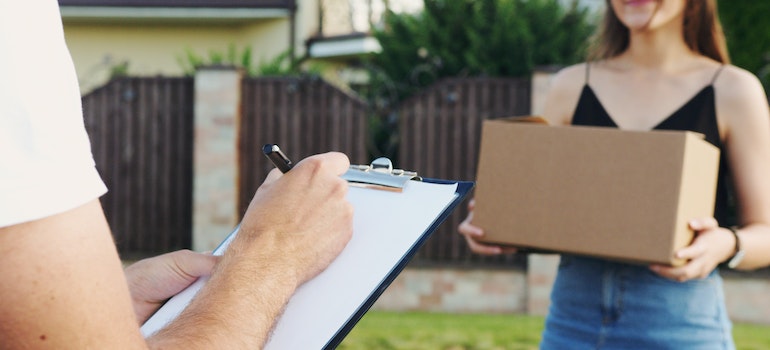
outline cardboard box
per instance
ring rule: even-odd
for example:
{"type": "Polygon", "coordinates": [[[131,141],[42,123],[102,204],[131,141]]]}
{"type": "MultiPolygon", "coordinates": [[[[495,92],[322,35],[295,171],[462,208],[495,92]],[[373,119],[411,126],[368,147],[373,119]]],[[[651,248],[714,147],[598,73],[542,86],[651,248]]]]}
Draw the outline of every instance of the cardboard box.
{"type": "Polygon", "coordinates": [[[483,126],[475,196],[476,202],[473,223],[485,230],[484,242],[550,251],[580,254],[634,262],[680,265],[684,262],[673,257],[674,252],[690,244],[694,234],[688,227],[689,219],[713,216],[719,157],[719,150],[696,133],[680,131],[654,131],[646,132],[624,131],[612,128],[573,126],[545,126],[542,119],[529,117],[505,120],[487,120],[483,126]]]}

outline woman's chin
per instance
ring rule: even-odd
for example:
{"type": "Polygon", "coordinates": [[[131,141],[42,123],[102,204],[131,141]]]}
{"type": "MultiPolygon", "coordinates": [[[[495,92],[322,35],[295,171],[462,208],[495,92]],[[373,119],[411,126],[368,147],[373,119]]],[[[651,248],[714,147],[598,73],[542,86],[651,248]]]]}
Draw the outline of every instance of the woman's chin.
{"type": "Polygon", "coordinates": [[[648,29],[651,19],[651,14],[634,14],[630,15],[626,15],[621,22],[632,32],[636,31],[640,31],[648,29]]]}

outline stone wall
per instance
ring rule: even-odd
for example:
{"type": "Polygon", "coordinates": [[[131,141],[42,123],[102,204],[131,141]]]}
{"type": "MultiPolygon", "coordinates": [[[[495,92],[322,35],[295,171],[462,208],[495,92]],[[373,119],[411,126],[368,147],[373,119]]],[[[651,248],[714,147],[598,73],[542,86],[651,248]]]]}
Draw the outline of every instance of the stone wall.
{"type": "Polygon", "coordinates": [[[399,275],[378,300],[372,308],[377,309],[395,311],[420,311],[470,313],[521,313],[526,311],[527,289],[526,276],[521,271],[509,270],[434,269],[419,269],[407,268],[399,275]]]}
{"type": "MultiPolygon", "coordinates": [[[[406,268],[385,291],[372,308],[376,310],[399,311],[417,311],[463,313],[521,313],[544,316],[547,310],[553,275],[550,271],[559,262],[556,256],[532,256],[529,261],[538,260],[539,267],[528,271],[497,269],[493,270],[473,269],[406,268]]],[[[728,312],[734,322],[770,325],[770,300],[767,296],[770,291],[770,281],[762,278],[742,277],[729,274],[725,278],[725,290],[728,312]]]]}

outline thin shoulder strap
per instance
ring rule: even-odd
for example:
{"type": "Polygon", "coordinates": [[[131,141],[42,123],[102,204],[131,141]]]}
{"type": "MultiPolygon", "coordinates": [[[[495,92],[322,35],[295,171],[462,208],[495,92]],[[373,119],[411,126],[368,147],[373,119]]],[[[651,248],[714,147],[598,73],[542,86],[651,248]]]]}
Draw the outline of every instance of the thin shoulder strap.
{"type": "Polygon", "coordinates": [[[590,71],[590,61],[586,61],[585,81],[585,85],[588,85],[589,81],[590,71]]]}
{"type": "Polygon", "coordinates": [[[725,66],[723,63],[717,70],[714,75],[711,81],[710,85],[713,85],[716,80],[721,72],[725,66]]]}

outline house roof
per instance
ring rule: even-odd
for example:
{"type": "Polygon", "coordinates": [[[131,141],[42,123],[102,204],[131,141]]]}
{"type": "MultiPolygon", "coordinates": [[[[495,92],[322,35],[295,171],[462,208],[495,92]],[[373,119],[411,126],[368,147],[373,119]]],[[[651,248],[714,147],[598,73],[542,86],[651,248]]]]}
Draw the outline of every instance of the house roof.
{"type": "Polygon", "coordinates": [[[58,0],[60,6],[65,7],[73,6],[84,7],[155,7],[178,8],[274,8],[291,9],[296,6],[296,0],[160,0],[156,1],[152,0],[58,0]]]}

